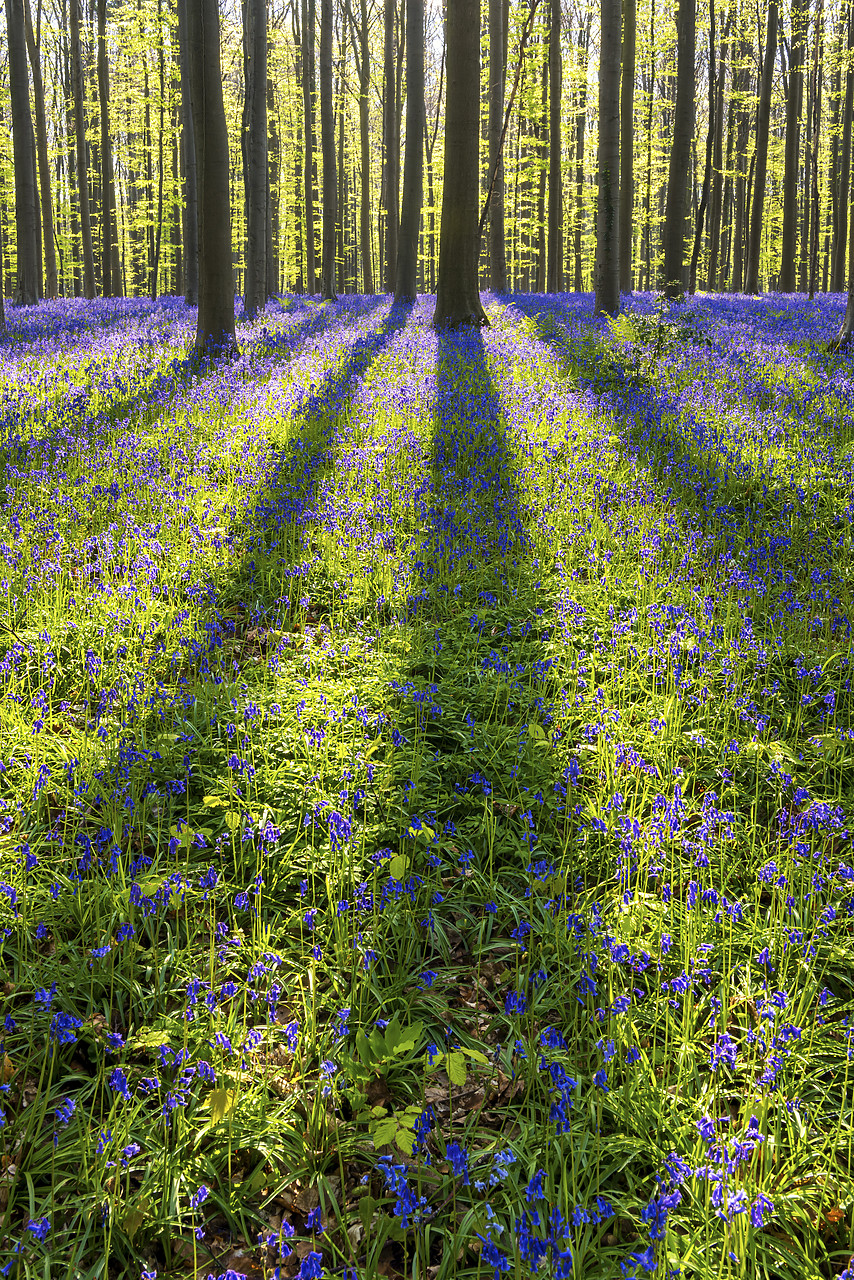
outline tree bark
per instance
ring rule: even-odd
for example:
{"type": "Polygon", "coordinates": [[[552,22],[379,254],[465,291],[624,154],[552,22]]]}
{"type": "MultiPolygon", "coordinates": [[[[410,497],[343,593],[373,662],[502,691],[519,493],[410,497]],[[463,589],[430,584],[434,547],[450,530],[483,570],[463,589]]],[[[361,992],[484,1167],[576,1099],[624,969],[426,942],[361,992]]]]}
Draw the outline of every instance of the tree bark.
{"type": "Polygon", "coordinates": [[[189,81],[187,34],[188,21],[187,12],[188,0],[177,0],[179,55],[181,94],[181,133],[183,152],[184,198],[183,210],[184,270],[184,295],[187,305],[198,305],[198,218],[197,171],[192,109],[189,81]]]}
{"type": "Polygon", "coordinates": [[[314,157],[315,46],[315,0],[302,0],[302,30],[303,48],[302,52],[304,131],[305,148],[304,161],[304,190],[306,258],[306,285],[308,294],[314,294],[317,288],[316,265],[314,190],[315,162],[314,157]]]}
{"type": "Polygon", "coordinates": [[[687,180],[691,159],[691,147],[694,125],[695,0],[679,0],[677,20],[677,65],[672,144],[668,177],[664,235],[664,292],[668,298],[680,297],[684,290],[683,276],[687,188],[687,180]]]}
{"type": "Polygon", "coordinates": [[[620,311],[620,275],[619,271],[620,219],[620,74],[621,52],[621,0],[601,0],[601,21],[599,91],[598,200],[597,209],[597,246],[595,312],[614,316],[620,311]]]}
{"type": "Polygon", "coordinates": [[[489,41],[488,139],[489,173],[494,175],[490,204],[487,243],[490,288],[497,292],[505,292],[507,288],[504,191],[504,164],[500,143],[503,125],[507,39],[505,20],[506,14],[506,0],[489,0],[488,15],[489,41]]]}
{"type": "Polygon", "coordinates": [[[279,290],[280,196],[280,168],[281,160],[279,128],[277,119],[274,83],[269,71],[271,59],[271,46],[268,32],[266,94],[267,98],[268,148],[267,206],[266,233],[266,297],[273,297],[279,290]]]}
{"type": "Polygon", "coordinates": [[[766,180],[769,127],[774,64],[777,41],[777,0],[770,0],[768,11],[765,49],[758,111],[753,193],[753,207],[750,218],[745,292],[749,294],[759,294],[759,266],[766,180]]]}
{"type": "Polygon", "coordinates": [[[583,286],[583,265],[584,195],[584,174],[585,140],[587,109],[587,75],[589,52],[590,24],[590,13],[579,27],[579,39],[580,67],[578,97],[575,120],[576,130],[575,180],[574,245],[575,270],[574,275],[574,290],[581,293],[583,286]]]}
{"type": "Polygon", "coordinates": [[[693,296],[696,291],[697,268],[710,189],[713,151],[716,128],[716,118],[715,114],[717,90],[715,78],[716,55],[715,38],[715,7],[714,0],[709,0],[710,16],[708,75],[708,124],[705,157],[705,163],[701,197],[696,217],[695,234],[689,273],[689,294],[693,296]]]}
{"type": "Polygon", "coordinates": [[[106,0],[97,0],[97,71],[100,123],[101,198],[101,280],[102,296],[109,297],[122,292],[118,259],[113,158],[110,125],[109,72],[106,43],[106,0]]]}
{"type": "Polygon", "coordinates": [[[809,226],[810,234],[808,292],[811,301],[814,296],[817,282],[820,229],[820,199],[818,175],[818,157],[821,114],[823,60],[823,36],[824,14],[823,0],[818,0],[815,22],[815,42],[810,94],[812,115],[810,145],[811,190],[807,194],[807,200],[813,202],[809,226]]]}
{"type": "Polygon", "coordinates": [[[401,215],[394,297],[395,302],[414,300],[416,296],[416,280],[418,257],[418,247],[423,195],[423,160],[422,137],[425,125],[424,74],[424,0],[407,0],[406,20],[406,132],[401,215]]]}
{"type": "Polygon", "coordinates": [[[797,191],[800,157],[800,122],[803,93],[803,72],[806,17],[803,0],[793,0],[791,16],[791,33],[786,120],[781,258],[778,290],[787,293],[794,292],[796,285],[797,223],[797,191]]]}
{"type": "Polygon", "coordinates": [[[854,67],[850,64],[854,50],[854,10],[849,5],[847,27],[847,54],[845,80],[845,90],[842,123],[842,134],[837,203],[838,216],[834,241],[831,275],[831,292],[837,292],[844,288],[849,217],[851,148],[852,140],[852,116],[854,112],[854,67]]]}
{"type": "Polygon", "coordinates": [[[23,306],[38,303],[38,282],[39,276],[37,192],[35,178],[35,146],[30,108],[23,0],[6,0],[6,11],[13,145],[17,255],[17,279],[14,294],[15,301],[23,306]]]}
{"type": "Polygon", "coordinates": [[[374,294],[371,221],[371,151],[369,117],[371,78],[370,32],[368,18],[367,0],[360,0],[359,15],[357,72],[359,77],[359,107],[360,159],[361,167],[359,201],[359,221],[363,293],[374,294]]]}
{"type": "Polygon", "coordinates": [[[447,0],[447,88],[445,134],[444,180],[441,222],[437,298],[433,325],[480,326],[488,323],[480,298],[478,286],[478,221],[480,102],[480,0],[447,0]]]}
{"type": "Polygon", "coordinates": [[[321,0],[319,65],[320,77],[321,146],[323,178],[321,284],[321,295],[324,300],[335,300],[335,264],[337,201],[337,184],[334,121],[332,48],[333,6],[332,0],[321,0]]]}
{"type": "Polygon", "coordinates": [[[549,97],[549,158],[547,275],[546,288],[549,293],[560,292],[563,287],[563,211],[561,165],[562,137],[561,120],[562,98],[561,19],[561,0],[551,0],[548,63],[549,97]]]}
{"type": "Polygon", "coordinates": [[[244,314],[250,319],[264,306],[267,296],[267,260],[268,147],[267,126],[267,61],[266,0],[243,0],[243,40],[244,96],[242,131],[242,141],[246,218],[246,251],[244,285],[244,314]]]}
{"type": "Polygon", "coordinates": [[[232,257],[228,138],[223,105],[218,0],[188,0],[188,64],[198,177],[199,261],[199,305],[195,349],[198,357],[236,351],[232,257]]]}
{"type": "Polygon", "coordinates": [[[395,41],[396,5],[395,0],[384,0],[384,76],[383,123],[385,241],[385,288],[387,292],[394,292],[398,248],[399,226],[399,133],[397,127],[397,81],[395,59],[395,41]]]}
{"type": "Polygon", "coordinates": [[[25,32],[33,83],[33,97],[35,116],[36,142],[41,200],[42,231],[45,271],[45,295],[49,298],[57,297],[58,288],[57,269],[53,210],[46,122],[44,86],[41,65],[40,49],[33,30],[29,0],[24,0],[25,32]]]}
{"type": "Polygon", "coordinates": [[[712,176],[709,212],[709,260],[705,286],[712,292],[717,286],[719,260],[721,241],[721,222],[723,191],[723,137],[724,115],[724,90],[729,49],[728,34],[732,13],[732,8],[727,13],[723,35],[723,45],[717,73],[715,104],[715,121],[712,164],[712,176]]]}
{"type": "Polygon", "coordinates": [[[623,0],[623,32],[620,116],[621,120],[620,229],[620,292],[631,293],[633,289],[632,259],[633,239],[634,168],[633,163],[634,131],[633,120],[636,65],[636,0],[623,0]]]}

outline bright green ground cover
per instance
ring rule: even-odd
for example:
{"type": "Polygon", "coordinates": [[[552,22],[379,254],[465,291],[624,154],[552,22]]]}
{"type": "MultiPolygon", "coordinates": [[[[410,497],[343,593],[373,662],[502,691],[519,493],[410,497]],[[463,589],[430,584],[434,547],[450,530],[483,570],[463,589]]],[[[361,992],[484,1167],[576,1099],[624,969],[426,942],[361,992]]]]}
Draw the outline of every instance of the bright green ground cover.
{"type": "Polygon", "coordinates": [[[590,298],[491,300],[484,334],[436,337],[427,303],[399,312],[378,298],[276,304],[241,336],[242,360],[195,376],[184,361],[194,319],[179,303],[48,304],[16,315],[0,367],[3,444],[0,480],[0,973],[4,998],[0,1268],[16,1276],[347,1275],[425,1277],[527,1275],[830,1278],[854,1253],[851,1062],[854,763],[851,680],[852,357],[826,354],[842,301],[706,299],[664,313],[643,296],[611,331],[593,323],[590,298]]]}

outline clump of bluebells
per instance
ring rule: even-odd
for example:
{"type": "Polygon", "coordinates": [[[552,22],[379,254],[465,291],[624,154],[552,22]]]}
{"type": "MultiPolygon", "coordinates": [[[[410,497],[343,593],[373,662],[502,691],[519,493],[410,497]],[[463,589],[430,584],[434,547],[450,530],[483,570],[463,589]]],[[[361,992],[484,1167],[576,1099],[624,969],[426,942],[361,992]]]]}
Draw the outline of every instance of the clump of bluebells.
{"type": "Polygon", "coordinates": [[[0,516],[0,1127],[4,1136],[2,1273],[115,1269],[152,1278],[181,1258],[202,1274],[226,1237],[251,1273],[368,1276],[387,1269],[618,1278],[693,1268],[696,1275],[802,1276],[849,1265],[852,916],[854,912],[851,645],[848,570],[854,487],[849,353],[827,354],[844,300],[697,298],[675,305],[638,293],[625,317],[608,325],[585,296],[490,298],[488,331],[436,334],[429,301],[393,308],[387,298],[280,299],[239,329],[240,359],[195,370],[185,358],[195,319],[182,300],[57,301],[12,311],[0,356],[6,494],[0,516]]]}

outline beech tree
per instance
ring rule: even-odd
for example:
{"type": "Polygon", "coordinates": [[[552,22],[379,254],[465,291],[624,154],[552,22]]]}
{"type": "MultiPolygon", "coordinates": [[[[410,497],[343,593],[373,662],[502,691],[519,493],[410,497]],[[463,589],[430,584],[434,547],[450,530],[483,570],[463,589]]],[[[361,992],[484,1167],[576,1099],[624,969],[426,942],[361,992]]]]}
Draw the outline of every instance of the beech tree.
{"type": "Polygon", "coordinates": [[[407,0],[406,19],[406,138],[403,180],[403,192],[394,293],[395,302],[415,300],[418,257],[418,245],[422,208],[423,186],[423,136],[425,124],[424,79],[424,0],[407,0]]]}
{"type": "Polygon", "coordinates": [[[620,308],[619,244],[620,103],[621,25],[621,0],[601,0],[598,175],[596,286],[595,312],[616,315],[620,308]]]}
{"type": "Polygon", "coordinates": [[[236,351],[231,231],[228,138],[222,92],[219,13],[217,0],[187,0],[188,64],[198,182],[199,300],[195,350],[198,358],[236,351]]]}
{"type": "Polygon", "coordinates": [[[244,313],[250,318],[265,305],[267,294],[267,240],[269,175],[268,168],[267,85],[267,57],[266,0],[243,0],[244,98],[242,144],[246,209],[246,245],[244,299],[244,313]]]}
{"type": "Polygon", "coordinates": [[[38,246],[38,221],[35,147],[30,106],[23,0],[6,0],[6,10],[14,165],[17,262],[17,277],[14,301],[24,305],[32,305],[38,301],[40,260],[38,246]]]}
{"type": "Polygon", "coordinates": [[[445,130],[444,184],[442,205],[436,306],[433,319],[436,326],[481,326],[488,323],[478,289],[478,264],[479,242],[478,225],[480,102],[480,0],[447,0],[447,92],[445,130]]]}
{"type": "Polygon", "coordinates": [[[684,292],[684,255],[687,190],[694,122],[695,0],[679,0],[677,15],[677,61],[676,94],[673,116],[673,137],[668,175],[666,213],[664,232],[664,293],[671,298],[676,298],[684,292]]]}
{"type": "Polygon", "coordinates": [[[766,33],[766,41],[757,118],[753,205],[750,221],[745,289],[746,293],[759,294],[759,263],[764,209],[772,86],[777,40],[777,0],[769,0],[766,33]]]}

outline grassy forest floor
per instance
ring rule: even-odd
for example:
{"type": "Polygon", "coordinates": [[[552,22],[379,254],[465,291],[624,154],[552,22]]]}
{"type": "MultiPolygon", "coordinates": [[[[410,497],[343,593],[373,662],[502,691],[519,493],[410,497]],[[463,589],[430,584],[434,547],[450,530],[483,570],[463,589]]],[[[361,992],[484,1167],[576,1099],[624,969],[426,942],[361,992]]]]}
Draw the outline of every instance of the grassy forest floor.
{"type": "Polygon", "coordinates": [[[851,618],[854,583],[854,356],[828,353],[845,300],[701,298],[667,309],[641,294],[614,325],[594,321],[591,297],[488,297],[489,330],[436,336],[430,299],[396,310],[386,298],[282,299],[239,332],[241,359],[194,373],[187,360],[196,319],[181,301],[60,302],[14,311],[0,357],[0,980],[3,996],[0,1270],[11,1277],[233,1276],[466,1277],[838,1277],[853,1251],[854,749],[851,618]]]}

